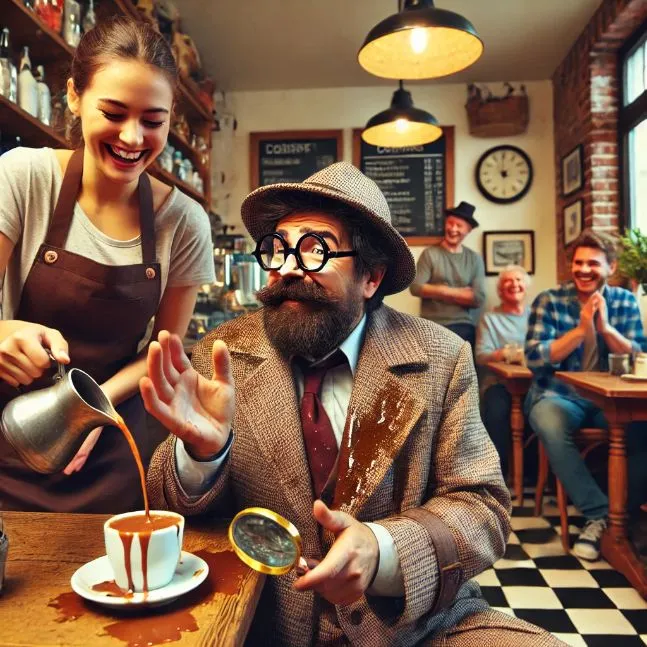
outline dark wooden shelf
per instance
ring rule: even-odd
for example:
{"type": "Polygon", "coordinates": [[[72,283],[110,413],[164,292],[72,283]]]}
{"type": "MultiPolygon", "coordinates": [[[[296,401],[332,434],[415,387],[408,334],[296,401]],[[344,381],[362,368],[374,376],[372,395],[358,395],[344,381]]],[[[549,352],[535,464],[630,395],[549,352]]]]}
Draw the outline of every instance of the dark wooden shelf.
{"type": "Polygon", "coordinates": [[[71,60],[75,50],[67,44],[61,35],[48,28],[37,16],[34,12],[26,8],[21,0],[5,0],[1,20],[2,26],[10,28],[12,49],[17,53],[24,45],[29,47],[31,61],[33,65],[49,63],[53,61],[71,60]]]}
{"type": "Polygon", "coordinates": [[[186,109],[190,116],[199,120],[204,120],[211,121],[213,117],[208,108],[202,104],[195,93],[189,87],[184,79],[180,77],[178,85],[178,91],[180,100],[186,109]]]}
{"type": "Polygon", "coordinates": [[[0,94],[0,127],[5,135],[19,135],[23,145],[33,147],[47,146],[52,147],[69,147],[65,137],[40,121],[0,94]]]}
{"type": "Polygon", "coordinates": [[[155,163],[147,169],[150,174],[166,184],[177,186],[179,189],[204,206],[206,206],[206,196],[199,192],[191,185],[183,181],[159,166],[159,164],[155,163]]]}

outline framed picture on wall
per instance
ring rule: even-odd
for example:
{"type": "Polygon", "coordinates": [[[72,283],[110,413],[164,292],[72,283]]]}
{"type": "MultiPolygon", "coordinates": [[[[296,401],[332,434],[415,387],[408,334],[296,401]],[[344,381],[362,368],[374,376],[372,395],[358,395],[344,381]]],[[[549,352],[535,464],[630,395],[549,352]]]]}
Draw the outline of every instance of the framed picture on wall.
{"type": "Polygon", "coordinates": [[[483,231],[483,255],[486,275],[491,276],[498,275],[507,265],[518,265],[522,267],[530,274],[534,274],[535,270],[534,230],[523,230],[521,231],[483,231]]]}
{"type": "Polygon", "coordinates": [[[562,159],[561,163],[562,177],[562,192],[563,196],[567,196],[581,189],[583,185],[583,149],[582,145],[578,145],[562,159]]]}
{"type": "Polygon", "coordinates": [[[563,209],[563,232],[564,246],[566,247],[576,239],[580,234],[583,228],[583,200],[580,199],[575,202],[568,205],[563,209]]]}

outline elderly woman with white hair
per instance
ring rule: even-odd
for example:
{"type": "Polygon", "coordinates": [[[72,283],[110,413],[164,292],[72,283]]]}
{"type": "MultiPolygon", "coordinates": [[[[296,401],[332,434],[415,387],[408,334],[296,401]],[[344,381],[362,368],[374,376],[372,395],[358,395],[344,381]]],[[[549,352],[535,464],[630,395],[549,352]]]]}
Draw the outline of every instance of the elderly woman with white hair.
{"type": "Polygon", "coordinates": [[[497,289],[501,304],[491,311],[484,313],[478,327],[475,352],[476,364],[480,366],[481,402],[482,418],[485,426],[499,454],[504,474],[507,467],[507,457],[511,431],[510,422],[511,398],[504,385],[498,382],[496,376],[486,368],[487,363],[493,361],[522,361],[523,355],[522,349],[524,344],[528,325],[529,311],[526,301],[530,278],[523,267],[515,265],[509,265],[502,270],[499,276],[497,289]],[[516,345],[519,350],[515,353],[510,350],[516,345]]]}

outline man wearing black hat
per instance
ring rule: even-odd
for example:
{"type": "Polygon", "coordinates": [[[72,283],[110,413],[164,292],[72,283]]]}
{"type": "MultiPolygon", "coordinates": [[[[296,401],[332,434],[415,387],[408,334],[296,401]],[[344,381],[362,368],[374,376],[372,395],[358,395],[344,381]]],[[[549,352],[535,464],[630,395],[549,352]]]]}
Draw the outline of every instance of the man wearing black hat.
{"type": "Polygon", "coordinates": [[[424,250],[418,262],[416,277],[410,288],[412,294],[422,299],[421,316],[445,326],[473,345],[475,341],[476,322],[478,318],[478,311],[485,303],[484,274],[484,265],[482,259],[476,252],[463,246],[463,239],[479,224],[473,216],[475,209],[473,205],[463,201],[458,206],[446,210],[445,231],[444,237],[439,245],[431,246],[424,250]]]}

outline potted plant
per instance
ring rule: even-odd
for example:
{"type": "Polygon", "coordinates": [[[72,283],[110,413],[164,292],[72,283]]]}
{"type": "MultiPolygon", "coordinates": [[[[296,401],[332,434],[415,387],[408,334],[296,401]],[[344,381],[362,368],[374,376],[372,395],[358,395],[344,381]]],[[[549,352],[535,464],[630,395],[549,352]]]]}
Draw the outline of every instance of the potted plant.
{"type": "Polygon", "coordinates": [[[627,231],[626,235],[620,238],[620,244],[621,250],[618,259],[618,265],[620,272],[632,282],[634,289],[636,289],[638,285],[642,285],[643,290],[643,294],[647,294],[647,236],[643,235],[639,229],[632,229],[627,231]]]}

